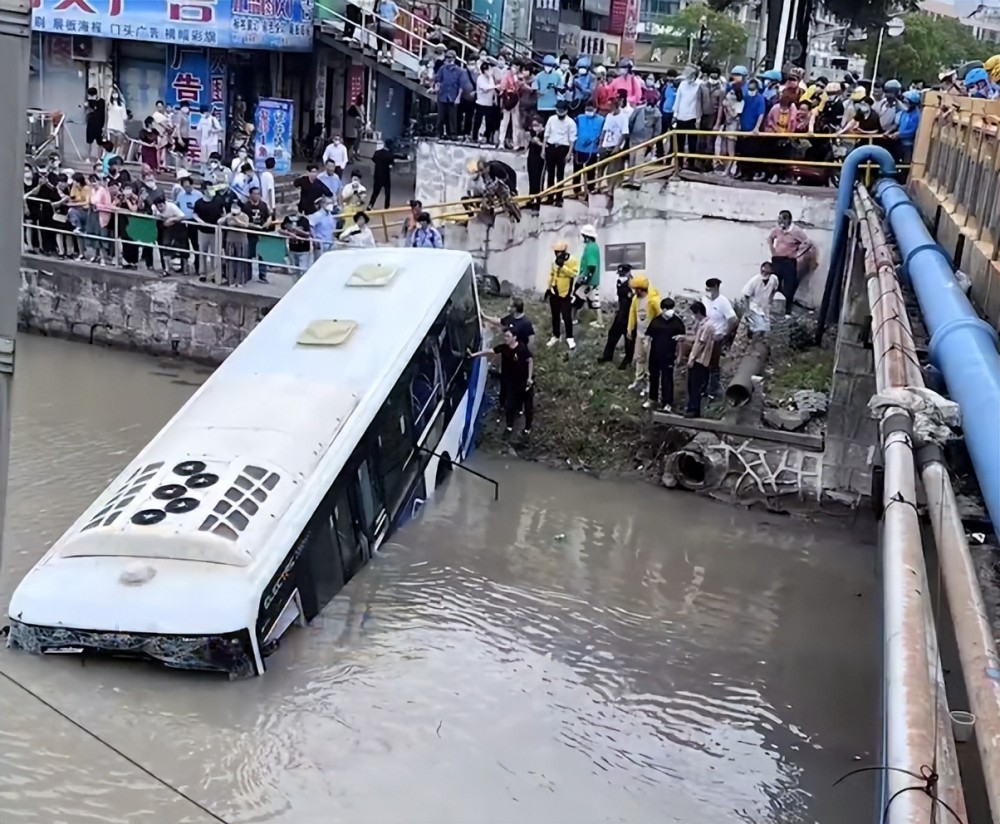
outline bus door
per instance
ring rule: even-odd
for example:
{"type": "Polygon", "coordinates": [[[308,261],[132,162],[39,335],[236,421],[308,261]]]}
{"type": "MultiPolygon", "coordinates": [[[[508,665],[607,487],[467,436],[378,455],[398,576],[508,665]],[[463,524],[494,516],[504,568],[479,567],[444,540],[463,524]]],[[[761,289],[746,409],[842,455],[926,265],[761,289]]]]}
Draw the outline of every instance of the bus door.
{"type": "Polygon", "coordinates": [[[370,447],[367,443],[363,443],[352,462],[353,469],[351,482],[352,508],[360,522],[364,539],[366,559],[371,557],[387,534],[389,526],[389,519],[382,485],[370,447]]]}

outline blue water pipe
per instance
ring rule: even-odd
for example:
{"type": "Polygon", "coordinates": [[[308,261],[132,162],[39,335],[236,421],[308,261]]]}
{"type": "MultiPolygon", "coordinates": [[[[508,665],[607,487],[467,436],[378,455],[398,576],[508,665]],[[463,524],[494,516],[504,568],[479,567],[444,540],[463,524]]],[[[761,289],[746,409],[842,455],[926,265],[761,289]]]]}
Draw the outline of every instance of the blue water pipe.
{"type": "Polygon", "coordinates": [[[893,157],[885,148],[873,145],[867,145],[856,148],[847,155],[841,171],[837,197],[835,219],[829,267],[824,289],[816,336],[817,346],[821,343],[828,319],[834,321],[840,309],[841,290],[844,278],[844,259],[846,248],[847,230],[849,223],[848,213],[852,207],[852,199],[859,166],[863,163],[870,161],[877,163],[882,176],[895,176],[897,169],[893,157]]]}
{"type": "Polygon", "coordinates": [[[930,235],[919,211],[902,186],[893,180],[881,179],[876,186],[875,193],[885,212],[903,260],[903,265],[919,304],[924,323],[930,335],[929,359],[943,374],[949,394],[960,406],[965,440],[994,530],[1000,535],[1000,355],[997,350],[997,332],[980,317],[954,277],[952,262],[945,250],[930,235]]]}

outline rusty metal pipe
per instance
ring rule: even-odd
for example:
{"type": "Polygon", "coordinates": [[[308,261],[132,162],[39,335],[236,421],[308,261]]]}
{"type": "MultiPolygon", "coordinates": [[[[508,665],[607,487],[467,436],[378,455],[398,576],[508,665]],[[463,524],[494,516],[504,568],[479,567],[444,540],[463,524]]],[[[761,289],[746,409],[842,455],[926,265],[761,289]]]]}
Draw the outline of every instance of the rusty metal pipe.
{"type": "Polygon", "coordinates": [[[916,484],[911,437],[905,429],[887,430],[890,422],[896,424],[910,416],[902,410],[890,409],[883,420],[883,448],[885,472],[882,531],[884,626],[884,656],[886,672],[886,722],[885,761],[887,798],[901,792],[893,801],[889,820],[899,824],[924,824],[934,820],[933,799],[921,792],[903,791],[915,783],[911,775],[900,772],[919,773],[921,767],[936,764],[935,727],[936,692],[930,676],[932,656],[928,644],[923,594],[928,582],[922,551],[919,519],[916,507],[916,484]]]}
{"type": "Polygon", "coordinates": [[[1000,659],[972,560],[948,471],[939,459],[924,463],[921,473],[950,612],[954,627],[970,710],[976,717],[975,732],[993,824],[1000,824],[1000,659]]]}
{"type": "Polygon", "coordinates": [[[744,406],[751,400],[753,393],[753,378],[761,374],[769,356],[769,347],[765,341],[760,340],[755,342],[741,360],[730,382],[725,389],[725,398],[728,403],[736,407],[744,406]]]}

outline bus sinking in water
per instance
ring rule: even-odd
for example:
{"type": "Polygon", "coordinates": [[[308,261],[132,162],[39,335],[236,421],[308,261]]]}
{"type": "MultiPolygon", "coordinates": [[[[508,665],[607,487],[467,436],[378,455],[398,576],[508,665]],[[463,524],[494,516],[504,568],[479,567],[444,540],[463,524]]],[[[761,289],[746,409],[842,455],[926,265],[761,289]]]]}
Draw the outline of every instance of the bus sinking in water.
{"type": "Polygon", "coordinates": [[[487,372],[465,352],[480,349],[482,334],[473,262],[468,253],[446,250],[371,249],[336,251],[323,256],[20,582],[10,602],[8,646],[36,653],[100,654],[153,660],[174,668],[227,672],[232,678],[263,674],[266,658],[288,627],[310,621],[372,556],[386,538],[427,500],[452,466],[470,454],[487,372]]]}

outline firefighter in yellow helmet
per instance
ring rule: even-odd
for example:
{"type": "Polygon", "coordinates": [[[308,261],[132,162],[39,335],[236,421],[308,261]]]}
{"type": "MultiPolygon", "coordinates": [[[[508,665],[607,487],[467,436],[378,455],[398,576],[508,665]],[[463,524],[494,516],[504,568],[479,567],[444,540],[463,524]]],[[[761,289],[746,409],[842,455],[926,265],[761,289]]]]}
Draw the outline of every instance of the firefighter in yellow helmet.
{"type": "Polygon", "coordinates": [[[561,326],[565,326],[566,342],[571,351],[576,345],[573,337],[572,314],[574,284],[579,272],[579,261],[570,255],[568,241],[560,240],[553,244],[554,261],[551,267],[546,293],[550,305],[552,318],[552,336],[546,346],[551,347],[559,342],[561,334],[561,326]]]}
{"type": "Polygon", "coordinates": [[[628,388],[637,389],[645,396],[648,386],[649,372],[648,368],[649,348],[649,340],[646,334],[649,322],[660,314],[660,294],[650,283],[648,277],[640,274],[633,277],[630,282],[633,295],[628,324],[627,336],[635,342],[634,362],[635,366],[635,380],[628,388]]]}

